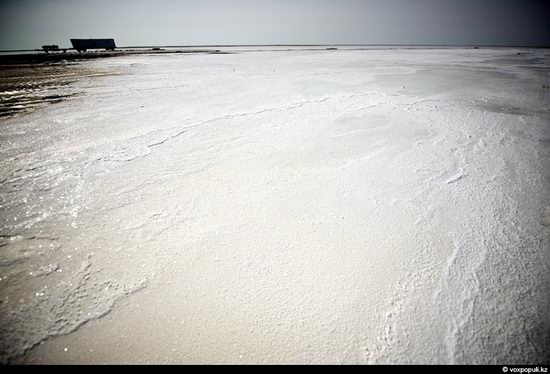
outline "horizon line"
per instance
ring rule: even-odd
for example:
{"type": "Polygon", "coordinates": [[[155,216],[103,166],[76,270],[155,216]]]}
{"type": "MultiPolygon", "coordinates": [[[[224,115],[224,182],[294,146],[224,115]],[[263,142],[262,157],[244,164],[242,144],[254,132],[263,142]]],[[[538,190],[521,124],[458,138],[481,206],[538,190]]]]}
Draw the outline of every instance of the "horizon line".
{"type": "MultiPolygon", "coordinates": [[[[275,44],[202,44],[180,45],[147,45],[125,46],[117,46],[116,49],[143,48],[185,48],[208,47],[324,47],[328,46],[353,47],[426,47],[473,47],[496,48],[526,48],[549,49],[550,45],[517,45],[495,44],[429,44],[407,43],[338,43],[321,44],[301,43],[294,43],[290,44],[284,43],[277,43],[275,44]]],[[[13,52],[26,52],[43,51],[42,48],[36,48],[32,49],[10,49],[0,50],[0,53],[13,52]]],[[[60,47],[61,50],[75,50],[71,47],[66,48],[60,47]]]]}

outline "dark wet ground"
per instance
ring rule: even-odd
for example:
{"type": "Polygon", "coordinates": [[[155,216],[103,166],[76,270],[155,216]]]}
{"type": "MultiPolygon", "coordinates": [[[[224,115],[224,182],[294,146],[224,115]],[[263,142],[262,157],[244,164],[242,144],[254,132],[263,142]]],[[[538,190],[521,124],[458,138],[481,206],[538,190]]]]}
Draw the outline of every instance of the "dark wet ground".
{"type": "Polygon", "coordinates": [[[72,96],[76,93],[64,94],[55,93],[53,89],[71,84],[84,75],[85,75],[85,69],[79,68],[76,64],[58,63],[43,63],[39,64],[24,64],[4,65],[0,66],[0,117],[8,117],[21,112],[30,111],[39,106],[52,103],[57,103],[68,97],[72,96]]]}
{"type": "Polygon", "coordinates": [[[190,49],[188,50],[128,50],[109,52],[91,52],[82,54],[72,53],[54,53],[50,54],[40,53],[12,55],[0,55],[0,118],[10,117],[19,113],[31,111],[36,108],[45,104],[57,103],[70,97],[78,94],[78,92],[65,92],[61,94],[54,89],[69,85],[77,80],[85,77],[109,74],[104,72],[92,71],[85,68],[83,62],[87,60],[138,54],[196,53],[224,53],[218,50],[200,50],[190,49]]]}

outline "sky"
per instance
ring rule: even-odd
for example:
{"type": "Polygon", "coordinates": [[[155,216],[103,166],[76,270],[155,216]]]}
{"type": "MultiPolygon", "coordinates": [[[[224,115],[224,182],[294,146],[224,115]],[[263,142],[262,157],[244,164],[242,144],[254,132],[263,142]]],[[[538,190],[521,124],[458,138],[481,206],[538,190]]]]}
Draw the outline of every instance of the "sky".
{"type": "Polygon", "coordinates": [[[40,48],[43,44],[56,44],[62,47],[70,47],[70,38],[114,38],[118,46],[222,45],[263,44],[410,44],[455,45],[511,45],[550,46],[550,0],[0,0],[0,50],[40,48]]]}

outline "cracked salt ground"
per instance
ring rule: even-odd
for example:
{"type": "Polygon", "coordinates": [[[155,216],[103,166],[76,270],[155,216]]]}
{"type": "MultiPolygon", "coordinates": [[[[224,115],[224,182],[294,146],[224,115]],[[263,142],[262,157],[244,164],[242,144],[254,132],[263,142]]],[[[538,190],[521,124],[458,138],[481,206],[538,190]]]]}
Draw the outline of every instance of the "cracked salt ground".
{"type": "Polygon", "coordinates": [[[382,50],[342,50],[334,51],[253,51],[215,55],[127,56],[83,63],[87,73],[58,92],[80,92],[66,101],[0,120],[0,354],[1,362],[50,363],[531,363],[548,361],[550,318],[548,314],[549,262],[549,92],[539,87],[550,82],[547,50],[526,51],[511,61],[506,49],[382,50]]]}

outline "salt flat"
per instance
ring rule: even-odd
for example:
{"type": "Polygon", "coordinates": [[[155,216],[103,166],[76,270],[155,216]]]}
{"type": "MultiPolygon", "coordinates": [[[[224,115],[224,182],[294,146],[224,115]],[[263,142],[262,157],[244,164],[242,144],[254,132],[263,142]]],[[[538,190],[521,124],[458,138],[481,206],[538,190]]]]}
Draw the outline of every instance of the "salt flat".
{"type": "Polygon", "coordinates": [[[2,363],[480,363],[535,364],[549,361],[550,215],[550,50],[493,49],[247,50],[225,48],[233,54],[124,56],[82,63],[88,71],[98,71],[52,91],[67,100],[0,120],[0,357],[2,363]]]}

